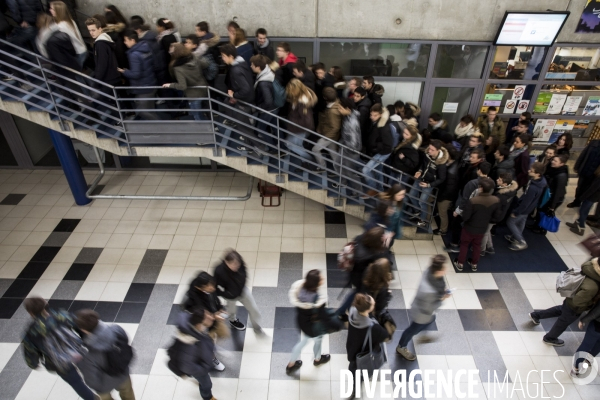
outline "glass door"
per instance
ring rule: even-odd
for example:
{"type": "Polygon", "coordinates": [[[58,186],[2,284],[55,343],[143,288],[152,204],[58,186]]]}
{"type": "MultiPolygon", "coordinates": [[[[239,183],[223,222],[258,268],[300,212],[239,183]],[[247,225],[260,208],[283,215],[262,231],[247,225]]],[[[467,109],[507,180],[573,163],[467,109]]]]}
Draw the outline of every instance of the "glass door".
{"type": "Polygon", "coordinates": [[[446,122],[448,131],[453,132],[462,117],[470,113],[474,118],[478,117],[472,113],[476,111],[476,106],[474,102],[475,97],[478,93],[479,85],[475,84],[438,84],[432,83],[426,99],[424,99],[424,113],[421,117],[421,128],[427,127],[428,116],[434,113],[439,113],[446,122]]]}

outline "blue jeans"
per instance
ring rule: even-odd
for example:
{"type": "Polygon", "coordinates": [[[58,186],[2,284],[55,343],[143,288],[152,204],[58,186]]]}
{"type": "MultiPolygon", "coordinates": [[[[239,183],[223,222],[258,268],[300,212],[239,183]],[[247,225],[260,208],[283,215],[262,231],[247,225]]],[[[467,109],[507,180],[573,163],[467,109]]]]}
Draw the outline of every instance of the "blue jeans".
{"type": "Polygon", "coordinates": [[[434,314],[433,319],[430,323],[420,324],[413,321],[409,326],[403,333],[398,343],[398,347],[405,348],[413,337],[422,331],[436,319],[434,314]]]}
{"type": "Polygon", "coordinates": [[[212,399],[212,382],[210,377],[208,373],[207,374],[201,375],[195,375],[194,378],[198,381],[200,394],[203,400],[208,400],[212,399]]]}
{"type": "Polygon", "coordinates": [[[88,54],[86,50],[84,53],[78,54],[77,55],[77,60],[79,65],[82,70],[87,58],[87,56],[88,54]]]}
{"type": "Polygon", "coordinates": [[[383,190],[383,176],[381,175],[381,171],[383,167],[383,164],[391,154],[375,154],[372,158],[365,166],[362,171],[365,176],[366,174],[366,184],[371,187],[375,188],[378,192],[383,190]]]}
{"type": "MultiPolygon", "coordinates": [[[[299,165],[305,160],[311,160],[312,156],[303,146],[303,142],[306,137],[307,133],[288,133],[286,140],[288,141],[287,146],[289,150],[293,153],[297,155],[301,158],[297,164],[299,165]]],[[[293,157],[290,157],[290,163],[294,163],[293,157]]]]}
{"type": "Polygon", "coordinates": [[[407,198],[408,203],[413,205],[415,209],[418,209],[420,213],[420,220],[427,220],[428,208],[429,205],[428,200],[434,188],[430,187],[420,187],[419,184],[422,180],[415,180],[414,184],[411,189],[407,198]]]}
{"type": "MultiPolygon", "coordinates": [[[[256,123],[257,129],[257,134],[260,134],[262,140],[270,144],[269,149],[274,151],[277,150],[277,136],[278,138],[277,128],[267,124],[272,124],[276,125],[276,120],[274,116],[270,114],[264,113],[259,113],[257,117],[256,123]]],[[[283,149],[283,142],[281,147],[283,149]]]]}
{"type": "Polygon", "coordinates": [[[336,311],[336,315],[341,315],[348,311],[357,293],[357,290],[350,290],[350,292],[347,296],[342,304],[336,311]]]}
{"type": "Polygon", "coordinates": [[[524,237],[523,237],[522,233],[525,227],[527,219],[527,214],[518,215],[513,218],[510,214],[507,221],[507,225],[514,239],[521,243],[525,243],[524,237]]]}
{"type": "Polygon", "coordinates": [[[202,109],[202,100],[195,100],[187,102],[189,103],[190,113],[196,121],[202,121],[207,119],[203,116],[201,111],[191,111],[194,110],[198,110],[202,109]]]}
{"type": "Polygon", "coordinates": [[[84,400],[95,400],[96,398],[95,394],[91,390],[85,383],[77,368],[73,365],[68,371],[64,372],[57,372],[58,375],[75,390],[76,393],[84,400]]]}
{"type": "MultiPolygon", "coordinates": [[[[587,326],[586,332],[583,340],[577,350],[577,352],[583,351],[588,353],[595,357],[600,353],[600,333],[596,328],[596,324],[600,324],[600,323],[594,321],[590,321],[587,326]]],[[[582,358],[576,360],[575,367],[578,367],[583,360],[582,358]]]]}
{"type": "Polygon", "coordinates": [[[579,217],[578,221],[579,225],[581,228],[585,228],[585,222],[593,205],[593,202],[589,200],[584,200],[581,205],[579,209],[579,217]]]}
{"type": "Polygon", "coordinates": [[[312,338],[301,334],[301,339],[294,347],[290,358],[290,362],[294,362],[300,359],[300,354],[303,348],[308,342],[310,339],[314,339],[314,343],[313,350],[315,360],[320,359],[321,355],[321,347],[323,335],[312,338]]]}

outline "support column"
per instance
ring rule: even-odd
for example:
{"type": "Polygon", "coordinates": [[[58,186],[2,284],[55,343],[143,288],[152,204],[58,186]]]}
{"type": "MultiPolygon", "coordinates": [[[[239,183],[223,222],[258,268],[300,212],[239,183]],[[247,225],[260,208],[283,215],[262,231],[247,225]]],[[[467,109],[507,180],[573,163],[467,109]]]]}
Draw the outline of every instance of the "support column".
{"type": "Polygon", "coordinates": [[[84,176],[73,145],[70,137],[50,129],[49,130],[50,135],[67,180],[76,203],[76,204],[81,206],[89,204],[92,200],[87,198],[85,194],[88,188],[88,186],[84,176]]]}

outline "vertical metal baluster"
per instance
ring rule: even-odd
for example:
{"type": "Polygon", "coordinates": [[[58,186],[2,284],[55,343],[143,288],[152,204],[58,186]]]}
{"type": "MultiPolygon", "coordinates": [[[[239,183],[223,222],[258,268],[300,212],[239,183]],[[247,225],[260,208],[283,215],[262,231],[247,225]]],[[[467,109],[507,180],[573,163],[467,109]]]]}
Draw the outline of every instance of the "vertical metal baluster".
{"type": "Polygon", "coordinates": [[[285,183],[285,178],[282,174],[281,171],[281,154],[280,133],[280,121],[279,117],[276,118],[277,122],[277,139],[278,161],[278,173],[276,176],[276,183],[285,183]]]}
{"type": "MultiPolygon", "coordinates": [[[[123,115],[117,94],[116,88],[113,85],[112,89],[115,102],[118,112],[120,121],[119,121],[122,129],[123,129],[128,149],[129,155],[133,155],[126,128],[124,121],[123,115]]],[[[104,98],[101,96],[99,96],[99,98],[104,98]]]]}
{"type": "Polygon", "coordinates": [[[68,131],[70,130],[68,125],[63,121],[60,111],[57,105],[50,86],[48,82],[47,77],[44,70],[39,57],[35,56],[38,63],[41,72],[53,105],[56,113],[59,120],[59,124],[61,128],[62,131],[68,131]]]}
{"type": "Polygon", "coordinates": [[[211,120],[211,124],[213,132],[214,144],[213,152],[213,156],[218,157],[222,156],[221,155],[221,150],[217,145],[217,141],[216,132],[214,124],[214,118],[212,109],[211,88],[207,86],[208,90],[208,94],[209,110],[211,120]]]}
{"type": "MultiPolygon", "coordinates": [[[[338,188],[338,196],[334,203],[334,206],[338,206],[339,207],[343,206],[343,201],[341,197],[342,183],[341,185],[344,160],[344,149],[342,146],[340,149],[339,173],[338,188]]],[[[335,171],[335,167],[334,165],[334,169],[335,171]]]]}

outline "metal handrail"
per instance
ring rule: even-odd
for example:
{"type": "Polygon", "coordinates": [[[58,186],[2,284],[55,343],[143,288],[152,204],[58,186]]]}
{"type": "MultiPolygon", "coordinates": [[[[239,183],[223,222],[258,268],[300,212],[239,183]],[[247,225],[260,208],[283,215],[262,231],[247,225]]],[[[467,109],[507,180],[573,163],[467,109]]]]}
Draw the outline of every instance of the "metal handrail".
{"type": "MultiPolygon", "coordinates": [[[[19,52],[35,58],[38,66],[25,60],[25,64],[30,65],[32,70],[38,70],[42,76],[4,62],[0,59],[0,63],[43,82],[43,86],[15,77],[17,81],[32,85],[42,93],[30,93],[16,86],[12,87],[20,93],[29,94],[34,98],[53,105],[54,110],[46,108],[47,112],[57,116],[63,127],[63,119],[97,132],[126,144],[131,151],[131,143],[128,137],[127,121],[122,114],[130,110],[121,106],[121,102],[139,100],[138,98],[118,97],[118,91],[135,89],[156,90],[164,90],[163,86],[147,87],[115,87],[49,60],[30,51],[19,48],[19,52]],[[110,120],[118,122],[120,126],[111,126],[105,121],[96,119],[83,112],[71,109],[68,105],[59,103],[55,98],[64,100],[67,104],[74,101],[62,94],[57,88],[64,92],[71,93],[95,105],[101,104],[108,109],[119,113],[117,118],[85,104],[79,104],[83,109],[98,112],[110,120]],[[81,77],[84,82],[96,83],[109,88],[112,95],[60,74],[59,71],[68,71],[71,76],[81,77]],[[52,82],[46,77],[49,73],[82,89],[78,92],[56,82],[52,82]],[[83,92],[91,92],[99,94],[116,105],[106,103],[83,92]],[[41,63],[59,66],[58,71],[48,69],[41,63]],[[106,128],[118,131],[118,135],[108,132],[106,128]],[[43,93],[47,93],[50,99],[38,95],[43,93]],[[92,121],[95,125],[90,127],[88,120],[92,121]],[[83,116],[83,121],[75,119],[83,116]]],[[[263,139],[251,139],[276,151],[276,163],[271,162],[271,156],[266,161],[261,157],[249,154],[246,157],[260,162],[264,165],[275,168],[278,172],[276,179],[278,183],[284,183],[281,143],[293,144],[286,140],[288,135],[298,133],[289,131],[290,126],[307,135],[314,135],[317,139],[335,143],[338,148],[339,161],[332,160],[334,168],[324,167],[325,172],[336,175],[334,179],[299,165],[294,166],[302,172],[297,173],[293,170],[284,171],[289,175],[304,179],[304,174],[316,175],[319,181],[308,179],[329,192],[335,192],[330,183],[338,183],[336,205],[341,207],[343,198],[341,182],[342,178],[353,184],[352,192],[363,193],[361,188],[376,189],[361,182],[359,177],[367,177],[362,171],[363,162],[348,157],[348,154],[354,154],[369,162],[372,158],[344,145],[290,121],[286,120],[281,124],[282,117],[273,112],[260,109],[252,104],[236,99],[237,103],[257,112],[271,116],[273,122],[260,121],[266,126],[270,127],[276,134],[260,130],[260,135],[276,140],[275,146],[263,139]],[[358,181],[354,176],[342,173],[349,169],[358,176],[358,181]],[[286,139],[282,137],[284,132],[286,139]]],[[[208,102],[208,108],[199,109],[176,109],[181,111],[209,112],[212,126],[220,127],[219,131],[213,130],[214,144],[214,154],[218,156],[220,147],[239,152],[237,146],[248,146],[246,142],[227,135],[227,131],[244,136],[244,132],[238,130],[240,126],[257,132],[257,128],[221,111],[229,109],[234,111],[236,115],[256,119],[255,115],[241,110],[226,101],[220,101],[214,97],[229,99],[228,94],[212,87],[198,86],[191,88],[206,89],[208,97],[194,98],[175,98],[190,101],[199,100],[208,102]],[[224,124],[220,118],[226,118],[234,121],[237,127],[232,127],[224,124]],[[225,139],[236,146],[233,148],[218,141],[217,137],[225,139]]],[[[415,206],[426,212],[430,223],[433,213],[427,210],[428,206],[434,207],[437,195],[436,188],[425,203],[425,209],[415,206]]],[[[9,93],[4,94],[35,107],[40,106],[31,101],[9,93]]],[[[172,109],[131,109],[130,111],[172,112],[172,109]]],[[[386,177],[394,182],[397,178],[382,171],[376,171],[377,177],[386,177]]],[[[0,49],[0,53],[18,60],[22,65],[23,59],[0,49]]],[[[405,173],[387,165],[392,174],[404,177],[405,173]]],[[[322,168],[315,160],[301,159],[308,164],[322,168]]],[[[162,121],[162,123],[195,123],[195,121],[171,121],[162,121]]],[[[416,186],[417,196],[407,195],[417,201],[422,189],[416,186]]],[[[136,124],[151,124],[156,121],[136,121],[136,124]]],[[[156,97],[143,100],[164,100],[169,99],[156,97]]],[[[1,39],[0,43],[17,47],[1,39]]],[[[307,136],[303,141],[314,144],[307,136]]],[[[365,202],[364,207],[371,208],[372,204],[365,202]]]]}

